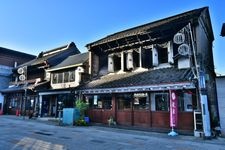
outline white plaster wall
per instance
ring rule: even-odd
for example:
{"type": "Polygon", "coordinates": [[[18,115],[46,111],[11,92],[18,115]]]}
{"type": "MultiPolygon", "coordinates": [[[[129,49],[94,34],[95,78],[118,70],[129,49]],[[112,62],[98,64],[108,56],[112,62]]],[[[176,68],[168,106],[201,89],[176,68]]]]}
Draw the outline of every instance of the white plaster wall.
{"type": "Polygon", "coordinates": [[[178,69],[190,68],[191,66],[190,59],[188,58],[181,58],[179,59],[178,60],[178,69]]]}
{"type": "Polygon", "coordinates": [[[217,88],[218,104],[220,117],[220,121],[222,133],[223,136],[225,136],[225,76],[222,78],[217,78],[216,81],[217,88]]]}

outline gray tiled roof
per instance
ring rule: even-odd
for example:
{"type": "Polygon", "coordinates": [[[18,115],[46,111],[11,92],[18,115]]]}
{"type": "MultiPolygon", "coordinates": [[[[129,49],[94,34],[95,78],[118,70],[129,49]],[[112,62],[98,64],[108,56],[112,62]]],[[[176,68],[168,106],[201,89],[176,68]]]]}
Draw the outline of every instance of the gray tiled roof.
{"type": "Polygon", "coordinates": [[[49,70],[51,71],[52,70],[59,70],[63,68],[69,68],[75,66],[73,65],[81,64],[87,61],[89,57],[88,52],[80,54],[78,54],[70,56],[59,64],[55,66],[50,68],[49,70]]]}
{"type": "Polygon", "coordinates": [[[103,76],[88,83],[80,87],[81,89],[108,88],[131,87],[129,86],[142,86],[151,85],[164,84],[177,83],[191,81],[192,78],[193,80],[193,74],[191,70],[192,69],[185,69],[167,68],[163,68],[165,69],[150,70],[142,72],[136,72],[120,74],[110,74],[103,76]]]}
{"type": "Polygon", "coordinates": [[[53,49],[45,52],[41,52],[38,56],[38,57],[30,61],[19,66],[17,67],[28,66],[34,66],[43,63],[45,61],[47,61],[51,67],[57,64],[69,56],[72,55],[79,53],[81,53],[80,52],[76,46],[75,43],[71,42],[66,46],[62,46],[58,48],[53,49]]]}

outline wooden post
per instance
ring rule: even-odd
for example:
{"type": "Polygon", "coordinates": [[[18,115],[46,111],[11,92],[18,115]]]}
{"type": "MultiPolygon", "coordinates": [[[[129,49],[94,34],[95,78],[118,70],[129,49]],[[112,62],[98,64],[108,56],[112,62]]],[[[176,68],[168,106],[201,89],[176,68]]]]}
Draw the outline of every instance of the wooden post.
{"type": "Polygon", "coordinates": [[[112,94],[112,110],[113,116],[115,119],[116,122],[117,120],[117,108],[116,105],[117,107],[116,102],[116,98],[115,94],[112,94]]]}

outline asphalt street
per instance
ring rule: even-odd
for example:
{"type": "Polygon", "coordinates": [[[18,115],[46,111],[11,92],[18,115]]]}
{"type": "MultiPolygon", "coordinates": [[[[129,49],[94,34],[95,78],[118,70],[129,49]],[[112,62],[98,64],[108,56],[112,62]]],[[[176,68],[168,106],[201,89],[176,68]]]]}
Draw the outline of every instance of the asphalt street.
{"type": "Polygon", "coordinates": [[[171,137],[164,133],[147,132],[143,131],[129,130],[98,126],[80,127],[59,126],[53,123],[49,123],[48,121],[44,121],[24,119],[24,121],[22,117],[11,116],[7,116],[3,115],[0,118],[0,150],[203,150],[225,150],[225,138],[220,138],[209,140],[205,140],[191,136],[179,135],[175,137],[171,137]]]}

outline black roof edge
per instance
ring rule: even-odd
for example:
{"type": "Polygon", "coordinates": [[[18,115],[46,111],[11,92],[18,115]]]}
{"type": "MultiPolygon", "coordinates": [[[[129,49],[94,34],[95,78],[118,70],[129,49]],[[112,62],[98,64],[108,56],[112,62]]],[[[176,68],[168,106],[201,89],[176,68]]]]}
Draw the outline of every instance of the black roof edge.
{"type": "Polygon", "coordinates": [[[37,56],[23,52],[17,51],[18,50],[13,50],[8,48],[2,47],[0,47],[0,49],[4,49],[4,50],[12,52],[19,55],[24,55],[28,57],[34,57],[34,58],[37,56]]]}
{"type": "Polygon", "coordinates": [[[225,23],[222,24],[221,34],[220,34],[223,38],[225,35],[225,23]]]}
{"type": "Polygon", "coordinates": [[[89,47],[91,45],[99,41],[109,37],[112,36],[113,36],[120,33],[129,31],[130,30],[136,29],[142,27],[152,24],[163,21],[169,19],[179,16],[186,15],[184,14],[190,13],[196,11],[204,11],[202,10],[207,9],[210,7],[206,6],[204,7],[203,7],[195,9],[188,11],[178,14],[174,15],[164,18],[154,21],[141,25],[137,26],[121,31],[108,35],[96,41],[86,44],[85,47],[89,47]]]}
{"type": "Polygon", "coordinates": [[[54,51],[57,50],[64,48],[75,46],[77,45],[73,42],[71,42],[65,45],[54,48],[46,51],[44,51],[40,52],[44,54],[49,53],[54,51]]]}

